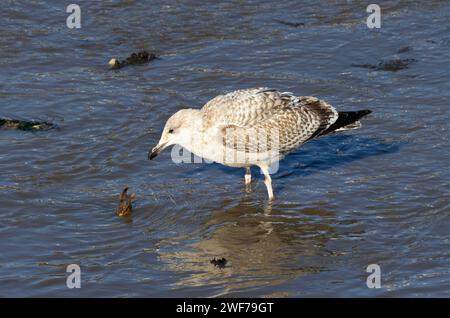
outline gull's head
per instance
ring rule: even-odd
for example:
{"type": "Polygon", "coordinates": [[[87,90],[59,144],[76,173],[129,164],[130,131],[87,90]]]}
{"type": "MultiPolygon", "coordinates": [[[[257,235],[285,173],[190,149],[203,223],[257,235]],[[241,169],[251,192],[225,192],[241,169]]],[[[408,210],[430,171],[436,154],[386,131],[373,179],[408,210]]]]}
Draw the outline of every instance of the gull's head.
{"type": "Polygon", "coordinates": [[[151,160],[157,156],[161,151],[170,146],[177,144],[185,147],[191,144],[192,138],[192,134],[195,126],[198,121],[198,116],[199,111],[194,109],[182,109],[171,116],[167,121],[164,128],[160,139],[157,145],[149,151],[148,158],[151,160]]]}

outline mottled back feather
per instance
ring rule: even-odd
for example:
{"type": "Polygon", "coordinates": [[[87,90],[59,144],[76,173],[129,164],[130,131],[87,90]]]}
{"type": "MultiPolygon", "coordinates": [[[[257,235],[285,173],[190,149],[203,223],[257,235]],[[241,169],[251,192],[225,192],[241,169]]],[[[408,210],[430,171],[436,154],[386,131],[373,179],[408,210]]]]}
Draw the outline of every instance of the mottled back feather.
{"type": "Polygon", "coordinates": [[[223,144],[236,150],[251,153],[276,150],[283,154],[287,153],[307,141],[319,135],[333,124],[338,119],[338,113],[331,105],[314,97],[308,96],[295,97],[290,93],[282,93],[276,90],[265,88],[255,88],[235,91],[224,95],[220,95],[211,100],[202,108],[204,124],[207,128],[216,126],[222,129],[223,144]]]}

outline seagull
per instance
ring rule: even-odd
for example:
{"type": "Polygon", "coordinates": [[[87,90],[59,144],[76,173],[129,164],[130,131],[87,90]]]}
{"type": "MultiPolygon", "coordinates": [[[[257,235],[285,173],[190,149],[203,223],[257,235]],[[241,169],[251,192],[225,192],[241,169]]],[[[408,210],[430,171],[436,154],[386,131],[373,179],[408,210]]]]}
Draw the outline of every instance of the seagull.
{"type": "Polygon", "coordinates": [[[269,201],[274,198],[269,168],[306,142],[331,133],[353,129],[361,127],[360,118],[370,113],[370,110],[339,112],[332,106],[324,101],[312,96],[296,96],[289,92],[282,92],[264,87],[264,88],[243,89],[217,96],[208,102],[200,109],[181,109],[168,119],[163,130],[158,144],[149,151],[148,157],[151,161],[163,150],[172,145],[178,145],[206,160],[237,168],[245,168],[244,182],[247,187],[251,184],[251,166],[258,166],[264,175],[269,201]]]}

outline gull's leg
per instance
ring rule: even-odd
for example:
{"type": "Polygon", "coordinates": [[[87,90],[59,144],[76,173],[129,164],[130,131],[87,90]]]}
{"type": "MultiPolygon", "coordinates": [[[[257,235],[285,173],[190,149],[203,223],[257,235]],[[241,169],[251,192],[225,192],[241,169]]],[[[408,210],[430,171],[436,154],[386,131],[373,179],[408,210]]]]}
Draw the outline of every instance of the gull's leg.
{"type": "Polygon", "coordinates": [[[246,167],[245,180],[245,185],[247,186],[251,184],[251,172],[250,167],[246,167]]]}
{"type": "Polygon", "coordinates": [[[251,172],[250,167],[246,167],[246,171],[244,179],[245,181],[245,191],[246,193],[250,193],[251,191],[251,172]]]}
{"type": "Polygon", "coordinates": [[[270,176],[268,167],[266,166],[260,166],[261,170],[265,176],[265,178],[264,182],[266,186],[268,194],[269,200],[271,200],[274,198],[272,186],[272,181],[270,176]]]}

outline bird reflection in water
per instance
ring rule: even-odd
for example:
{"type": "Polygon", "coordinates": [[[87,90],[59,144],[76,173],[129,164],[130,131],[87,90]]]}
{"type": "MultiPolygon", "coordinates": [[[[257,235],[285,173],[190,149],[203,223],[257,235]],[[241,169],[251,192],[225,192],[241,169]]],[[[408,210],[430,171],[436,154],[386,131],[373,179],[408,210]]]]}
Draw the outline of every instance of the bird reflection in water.
{"type": "Polygon", "coordinates": [[[327,249],[327,242],[337,235],[333,225],[336,219],[335,213],[319,209],[301,208],[299,204],[268,204],[263,207],[245,196],[241,203],[229,208],[225,207],[212,213],[201,225],[200,229],[194,233],[164,240],[159,245],[159,259],[168,266],[168,270],[184,274],[174,287],[220,285],[225,287],[219,293],[224,295],[248,288],[265,285],[276,285],[299,276],[322,271],[334,253],[327,249]],[[210,259],[225,257],[228,262],[226,267],[218,268],[210,263],[210,259]],[[180,249],[180,245],[187,246],[180,249]],[[173,246],[177,247],[175,252],[173,246]]]}

